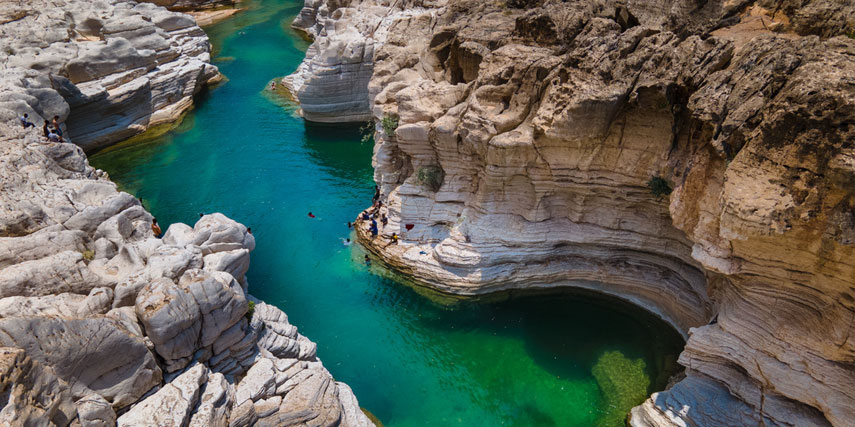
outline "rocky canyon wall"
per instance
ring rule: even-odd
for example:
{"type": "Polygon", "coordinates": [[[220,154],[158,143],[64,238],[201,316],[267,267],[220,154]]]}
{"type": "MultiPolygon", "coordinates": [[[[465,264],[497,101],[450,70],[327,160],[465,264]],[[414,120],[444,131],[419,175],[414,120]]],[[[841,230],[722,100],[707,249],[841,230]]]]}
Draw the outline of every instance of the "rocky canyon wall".
{"type": "Polygon", "coordinates": [[[0,338],[0,424],[12,426],[37,425],[122,426],[232,426],[269,425],[372,426],[348,386],[333,379],[316,355],[316,344],[298,332],[285,313],[250,296],[246,276],[255,240],[246,227],[220,214],[205,215],[193,226],[172,223],[160,239],[152,231],[152,217],[134,196],[117,190],[104,172],[91,168],[81,147],[71,143],[46,142],[39,122],[55,115],[66,118],[65,133],[85,147],[94,148],[173,118],[192,102],[192,94],[218,72],[208,62],[208,39],[189,17],[149,4],[80,1],[76,2],[0,2],[4,67],[0,85],[0,338]],[[24,112],[40,126],[23,128],[16,119],[24,112]]]}
{"type": "MultiPolygon", "coordinates": [[[[4,72],[0,78],[0,104],[5,110],[51,118],[57,114],[65,124],[66,136],[89,152],[135,135],[153,126],[174,121],[191,106],[193,96],[208,84],[221,79],[217,68],[210,64],[210,46],[206,35],[189,15],[171,12],[152,4],[129,1],[97,2],[67,1],[49,2],[0,2],[0,20],[5,47],[0,52],[4,72]]],[[[14,120],[14,115],[3,115],[2,121],[14,120]]]]}
{"type": "Polygon", "coordinates": [[[855,343],[850,336],[855,314],[855,127],[855,43],[852,5],[829,2],[556,1],[308,2],[295,24],[317,28],[309,57],[293,78],[322,85],[343,77],[316,66],[319,57],[333,65],[343,53],[336,29],[381,15],[384,34],[350,30],[346,45],[373,45],[372,76],[366,87],[341,95],[349,103],[368,102],[376,124],[374,166],[388,224],[374,240],[363,223],[358,233],[363,244],[392,267],[422,285],[455,295],[477,295],[512,289],[584,287],[628,299],[660,315],[689,339],[680,359],[687,377],[633,410],[629,420],[636,425],[849,425],[855,417],[855,343]],[[402,243],[390,245],[389,234],[399,233],[402,243]]]}

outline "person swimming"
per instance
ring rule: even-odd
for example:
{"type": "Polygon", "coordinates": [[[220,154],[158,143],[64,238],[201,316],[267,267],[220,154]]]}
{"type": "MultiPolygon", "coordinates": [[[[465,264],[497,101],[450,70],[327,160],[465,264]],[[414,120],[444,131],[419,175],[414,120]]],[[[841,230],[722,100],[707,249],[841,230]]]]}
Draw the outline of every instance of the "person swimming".
{"type": "Polygon", "coordinates": [[[308,213],[308,217],[311,218],[316,218],[316,217],[311,211],[309,212],[308,213]]]}
{"type": "Polygon", "coordinates": [[[344,238],[346,239],[342,239],[342,242],[343,246],[351,246],[352,244],[351,240],[348,238],[344,238]]]}
{"type": "Polygon", "coordinates": [[[368,255],[366,254],[364,257],[364,261],[365,265],[369,266],[371,265],[371,261],[368,255]]]}

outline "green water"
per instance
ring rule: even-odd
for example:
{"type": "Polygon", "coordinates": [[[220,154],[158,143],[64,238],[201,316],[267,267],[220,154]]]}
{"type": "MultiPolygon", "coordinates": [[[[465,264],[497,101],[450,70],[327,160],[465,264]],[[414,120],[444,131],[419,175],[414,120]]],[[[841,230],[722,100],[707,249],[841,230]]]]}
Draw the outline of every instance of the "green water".
{"type": "Polygon", "coordinates": [[[318,354],[336,378],[352,386],[361,404],[388,426],[621,425],[627,411],[649,393],[663,388],[682,344],[679,336],[658,320],[617,301],[580,296],[534,296],[496,303],[441,305],[367,270],[357,247],[343,247],[341,240],[349,235],[345,223],[370,204],[373,191],[370,142],[361,144],[358,126],[309,125],[293,115],[293,108],[268,96],[263,89],[272,78],[290,73],[299,64],[307,44],[286,27],[303,2],[261,0],[248,3],[252,9],[208,30],[219,54],[217,64],[230,81],[199,97],[198,106],[177,129],[159,137],[138,138],[93,155],[90,163],[107,171],[123,189],[139,196],[164,226],[173,222],[195,223],[199,213],[219,211],[253,228],[257,243],[248,277],[252,294],[284,309],[302,332],[318,343],[318,354]],[[309,210],[318,216],[313,220],[306,217],[309,210]]]}

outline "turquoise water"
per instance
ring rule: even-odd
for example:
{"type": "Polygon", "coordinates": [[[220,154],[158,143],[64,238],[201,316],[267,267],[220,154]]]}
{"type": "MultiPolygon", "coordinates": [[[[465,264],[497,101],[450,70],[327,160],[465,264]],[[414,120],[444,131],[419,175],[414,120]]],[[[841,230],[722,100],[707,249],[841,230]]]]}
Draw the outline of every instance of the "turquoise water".
{"type": "Polygon", "coordinates": [[[293,115],[294,107],[263,90],[272,78],[290,73],[299,63],[308,44],[286,27],[303,2],[262,0],[248,3],[252,9],[208,30],[218,52],[217,64],[230,81],[199,97],[198,106],[179,127],[160,136],[145,135],[91,156],[91,164],[106,170],[123,189],[139,196],[164,226],[173,222],[195,223],[199,213],[219,211],[253,228],[257,243],[248,277],[252,294],[282,308],[305,335],[318,343],[318,354],[336,378],[352,386],[363,407],[373,412],[386,426],[621,425],[627,411],[651,392],[664,387],[682,343],[678,335],[655,318],[617,301],[578,295],[531,296],[502,302],[443,305],[367,270],[358,248],[341,245],[349,232],[344,224],[372,202],[371,142],[360,142],[359,125],[309,125],[293,115]],[[306,217],[311,210],[318,218],[306,217]]]}

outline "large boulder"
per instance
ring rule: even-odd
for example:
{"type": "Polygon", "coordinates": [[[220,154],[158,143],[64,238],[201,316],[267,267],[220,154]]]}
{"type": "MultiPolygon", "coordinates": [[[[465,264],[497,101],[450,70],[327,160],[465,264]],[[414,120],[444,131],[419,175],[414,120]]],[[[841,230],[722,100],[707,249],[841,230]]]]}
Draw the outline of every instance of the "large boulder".
{"type": "Polygon", "coordinates": [[[68,383],[72,397],[78,399],[94,392],[102,396],[117,409],[132,403],[161,381],[161,371],[142,338],[130,332],[117,320],[105,317],[93,317],[80,319],[49,317],[14,317],[0,319],[0,345],[21,348],[33,359],[53,369],[57,376],[68,383]]]}
{"type": "Polygon", "coordinates": [[[50,368],[28,357],[23,349],[4,347],[0,349],[0,397],[0,424],[8,426],[21,426],[52,425],[63,426],[68,425],[77,414],[68,385],[56,376],[50,368]]]}

